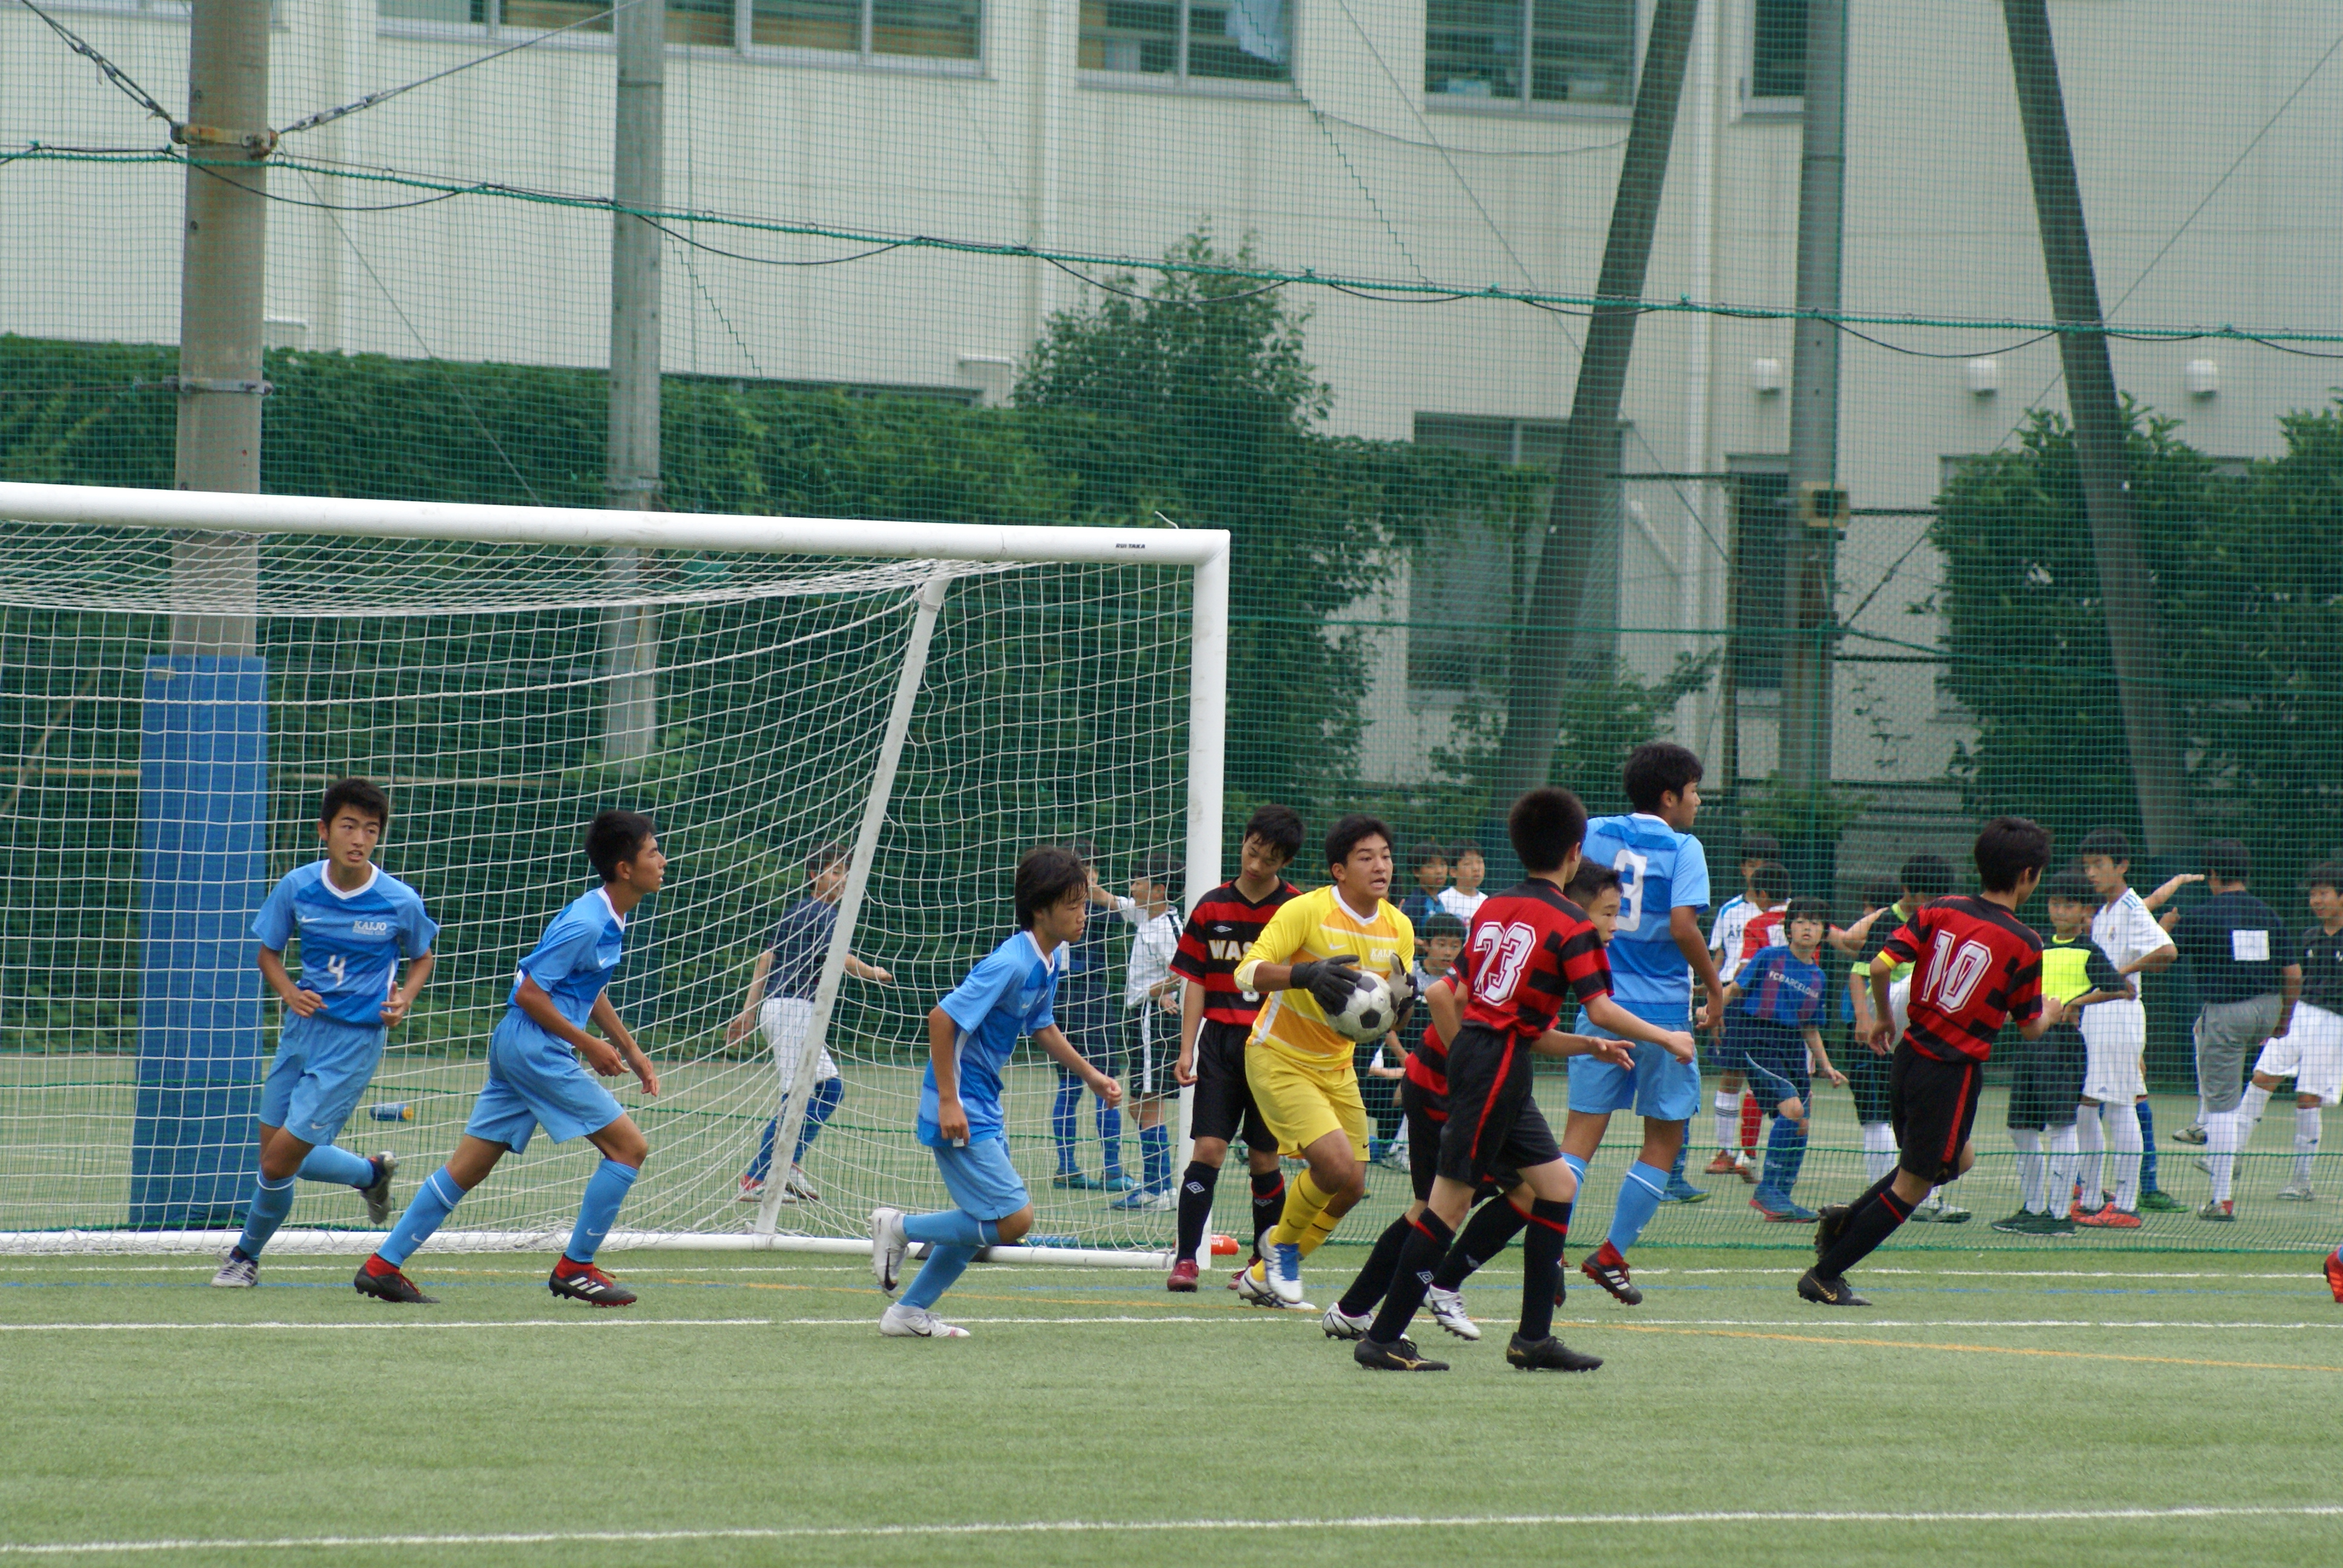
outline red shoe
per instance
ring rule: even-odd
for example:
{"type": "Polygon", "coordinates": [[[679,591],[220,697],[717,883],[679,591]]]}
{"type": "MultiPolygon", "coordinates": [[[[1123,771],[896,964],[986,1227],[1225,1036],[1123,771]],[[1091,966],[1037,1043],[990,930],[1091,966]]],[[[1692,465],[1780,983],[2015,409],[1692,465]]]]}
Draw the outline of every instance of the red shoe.
{"type": "Polygon", "coordinates": [[[1739,1168],[1739,1160],[1733,1151],[1720,1149],[1704,1169],[1704,1173],[1712,1175],[1728,1175],[1736,1173],[1739,1168]]]}
{"type": "Polygon", "coordinates": [[[593,1263],[578,1264],[564,1256],[548,1279],[548,1290],[556,1296],[577,1300],[597,1307],[621,1307],[634,1304],[638,1299],[634,1292],[617,1283],[593,1263]]]}
{"type": "Polygon", "coordinates": [[[1630,1305],[1640,1304],[1644,1299],[1643,1292],[1632,1283],[1626,1261],[1606,1239],[1596,1252],[1582,1262],[1581,1271],[1622,1302],[1630,1305]]]}
{"type": "Polygon", "coordinates": [[[1192,1293],[1197,1291],[1201,1268],[1194,1259],[1182,1258],[1175,1262],[1167,1279],[1166,1291],[1177,1293],[1192,1293]]]}
{"type": "Polygon", "coordinates": [[[2137,1214],[2109,1204],[2097,1211],[2077,1211],[2072,1217],[2077,1224],[2101,1228],[2122,1229],[2136,1229],[2141,1227],[2142,1221],[2137,1214]]]}
{"type": "Polygon", "coordinates": [[[2328,1255],[2325,1261],[2325,1273],[2337,1303],[2343,1303],[2343,1250],[2328,1255]]]}

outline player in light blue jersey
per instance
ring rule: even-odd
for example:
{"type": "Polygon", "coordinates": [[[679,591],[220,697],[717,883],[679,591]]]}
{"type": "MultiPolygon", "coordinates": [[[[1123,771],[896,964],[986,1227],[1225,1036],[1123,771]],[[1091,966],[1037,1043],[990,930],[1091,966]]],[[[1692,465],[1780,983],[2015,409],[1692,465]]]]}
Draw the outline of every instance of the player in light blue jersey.
{"type": "Polygon", "coordinates": [[[371,864],[390,809],[383,789],[354,778],[331,782],[321,799],[317,826],[326,858],[297,868],[277,883],[254,920],[258,969],[288,1013],[263,1091],[259,1120],[261,1170],[243,1232],[210,1282],[223,1288],[256,1285],[258,1257],[293,1207],[296,1178],[359,1189],[373,1225],[387,1221],[395,1152],[367,1158],[336,1147],[335,1140],[377,1070],[390,1028],[402,1020],[432,971],[437,928],[414,890],[371,864]],[[297,939],[301,973],[297,981],[287,972],[283,955],[297,939]],[[402,957],[407,961],[405,982],[397,976],[402,957]]]}
{"type": "Polygon", "coordinates": [[[559,912],[519,965],[506,1012],[491,1035],[488,1077],[455,1154],[424,1182],[385,1242],[362,1266],[352,1282],[359,1293],[393,1302],[432,1303],[401,1271],[404,1262],[508,1152],[522,1151],[540,1126],[556,1143],[586,1137],[604,1156],[586,1187],[576,1225],[548,1282],[553,1294],[603,1307],[629,1306],[638,1298],[595,1266],[595,1257],[648,1156],[648,1141],[611,1094],[587,1071],[610,1078],[631,1069],[647,1096],[659,1093],[659,1075],[608,1000],[607,989],[621,962],[628,915],[662,886],[667,861],[648,816],[610,809],[597,815],[586,833],[586,856],[602,880],[559,912]]]}
{"type": "Polygon", "coordinates": [[[927,1016],[930,1050],[915,1134],[931,1151],[954,1209],[915,1215],[883,1206],[871,1212],[873,1272],[882,1291],[893,1293],[908,1247],[917,1241],[930,1248],[922,1268],[901,1301],[890,1303],[880,1321],[881,1333],[900,1337],[964,1338],[968,1331],[938,1319],[931,1309],[985,1245],[1015,1243],[1029,1231],[1034,1216],[1030,1196],[1009,1155],[1001,1101],[1003,1070],[1018,1040],[1027,1035],[1110,1107],[1119,1103],[1122,1087],[1083,1060],[1055,1022],[1053,1005],[1069,944],[1081,937],[1087,919],[1091,874],[1081,859],[1068,849],[1042,845],[1025,853],[1015,870],[1014,897],[1019,929],[977,965],[927,1016]]]}
{"type": "MultiPolygon", "coordinates": [[[[1710,882],[1702,844],[1689,832],[1700,806],[1701,763],[1683,746],[1654,741],[1634,748],[1623,768],[1623,784],[1634,813],[1589,822],[1584,859],[1616,870],[1622,880],[1621,916],[1609,949],[1614,1000],[1639,1019],[1669,1030],[1715,1026],[1725,1018],[1724,990],[1697,918],[1710,901],[1710,882]],[[1705,1009],[1695,1020],[1691,987],[1696,977],[1705,995],[1705,1009]]],[[[1657,1047],[1636,1043],[1633,1070],[1589,1056],[1571,1059],[1569,1112],[1561,1147],[1580,1181],[1614,1112],[1633,1108],[1645,1120],[1642,1151],[1624,1176],[1605,1241],[1582,1263],[1582,1271],[1628,1305],[1641,1302],[1641,1291],[1631,1283],[1624,1256],[1666,1196],[1701,1091],[1697,1062],[1680,1060],[1657,1047]]],[[[1582,1011],[1575,1032],[1602,1035],[1582,1011]]]]}

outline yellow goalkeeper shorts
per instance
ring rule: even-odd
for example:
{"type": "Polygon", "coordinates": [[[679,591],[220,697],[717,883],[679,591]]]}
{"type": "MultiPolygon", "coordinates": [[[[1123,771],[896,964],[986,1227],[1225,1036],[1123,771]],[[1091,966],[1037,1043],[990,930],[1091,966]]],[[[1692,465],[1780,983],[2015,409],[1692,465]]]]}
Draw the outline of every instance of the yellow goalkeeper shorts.
{"type": "Polygon", "coordinates": [[[1272,1047],[1253,1044],[1244,1052],[1248,1081],[1260,1114],[1283,1155],[1297,1156],[1326,1135],[1339,1131],[1347,1135],[1355,1158],[1363,1161],[1368,1157],[1370,1123],[1352,1062],[1344,1059],[1307,1064],[1272,1047]]]}

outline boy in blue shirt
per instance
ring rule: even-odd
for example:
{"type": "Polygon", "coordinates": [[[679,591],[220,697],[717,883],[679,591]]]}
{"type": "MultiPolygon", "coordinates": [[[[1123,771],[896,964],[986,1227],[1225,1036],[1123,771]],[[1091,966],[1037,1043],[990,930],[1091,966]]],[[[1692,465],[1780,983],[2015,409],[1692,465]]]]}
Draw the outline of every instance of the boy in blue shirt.
{"type": "Polygon", "coordinates": [[[328,785],[318,808],[318,829],[326,858],[295,869],[274,887],[253,922],[258,967],[288,1013],[265,1086],[259,1117],[261,1171],[243,1232],[210,1282],[219,1288],[255,1286],[260,1253],[292,1209],[296,1177],[357,1188],[373,1225],[387,1222],[396,1154],[387,1151],[370,1159],[337,1148],[334,1141],[377,1070],[390,1027],[402,1020],[432,971],[437,929],[414,890],[375,867],[370,859],[388,819],[387,795],[368,781],[347,778],[328,785]],[[283,955],[297,936],[300,944],[301,980],[292,980],[283,955]],[[404,984],[395,983],[401,957],[408,961],[404,984]]]}
{"type": "Polygon", "coordinates": [[[1820,900],[1802,898],[1790,900],[1783,924],[1788,944],[1770,946],[1749,957],[1728,987],[1728,1050],[1738,1045],[1740,1064],[1761,1104],[1775,1117],[1763,1173],[1750,1201],[1769,1221],[1812,1222],[1816,1213],[1794,1203],[1791,1195],[1805,1153],[1812,1101],[1810,1071],[1816,1068],[1835,1085],[1846,1081],[1827,1057],[1819,1025],[1832,988],[1817,959],[1828,927],[1828,913],[1820,900]]]}
{"type": "MultiPolygon", "coordinates": [[[[1693,1028],[1691,981],[1697,976],[1708,1001],[1701,1023],[1713,1028],[1724,1021],[1724,990],[1697,918],[1710,900],[1709,876],[1701,842],[1688,832],[1700,807],[1701,762],[1682,746],[1654,740],[1636,747],[1623,767],[1623,784],[1634,814],[1596,819],[1587,825],[1584,859],[1618,872],[1622,880],[1622,911],[1609,951],[1614,1000],[1642,1020],[1672,1031],[1693,1028]]],[[[1602,1248],[1582,1262],[1582,1271],[1627,1305],[1642,1302],[1624,1257],[1663,1202],[1701,1091],[1697,1063],[1680,1060],[1658,1046],[1635,1043],[1632,1070],[1587,1055],[1570,1059],[1569,1117],[1560,1143],[1583,1189],[1585,1169],[1615,1111],[1634,1108],[1645,1121],[1640,1158],[1626,1171],[1602,1248]]],[[[1601,1035],[1582,1010],[1574,1032],[1601,1035]]]]}
{"type": "Polygon", "coordinates": [[[422,1183],[397,1227],[353,1278],[357,1292],[392,1302],[431,1304],[401,1271],[404,1262],[508,1152],[521,1151],[540,1126],[556,1143],[585,1136],[604,1156],[586,1189],[576,1226],[548,1282],[552,1294],[606,1307],[629,1306],[638,1298],[598,1268],[593,1259],[648,1156],[648,1141],[614,1098],[588,1071],[611,1078],[630,1068],[648,1096],[659,1093],[659,1076],[607,997],[607,989],[620,963],[628,914],[662,885],[666,863],[649,818],[635,812],[609,809],[596,815],[586,834],[585,851],[601,883],[564,908],[519,965],[506,1012],[491,1035],[488,1075],[455,1154],[422,1183]],[[602,1039],[585,1031],[588,1020],[601,1028],[602,1039]]]}
{"type": "Polygon", "coordinates": [[[873,1272],[882,1292],[893,1293],[909,1245],[918,1241],[930,1247],[922,1269],[901,1301],[890,1303],[880,1321],[880,1332],[894,1337],[965,1338],[969,1331],[936,1318],[932,1307],[984,1246],[1020,1241],[1033,1223],[1032,1202],[1009,1155],[1001,1102],[1002,1073],[1019,1039],[1030,1033],[1041,1049],[1111,1108],[1121,1099],[1121,1084],[1083,1060],[1054,1021],[1053,1004],[1068,944],[1081,938],[1086,923],[1091,878],[1081,857],[1060,846],[1040,846],[1025,853],[1015,870],[1014,899],[1019,929],[983,960],[927,1016],[930,1051],[915,1134],[932,1152],[954,1209],[915,1216],[883,1206],[871,1212],[873,1272]]]}

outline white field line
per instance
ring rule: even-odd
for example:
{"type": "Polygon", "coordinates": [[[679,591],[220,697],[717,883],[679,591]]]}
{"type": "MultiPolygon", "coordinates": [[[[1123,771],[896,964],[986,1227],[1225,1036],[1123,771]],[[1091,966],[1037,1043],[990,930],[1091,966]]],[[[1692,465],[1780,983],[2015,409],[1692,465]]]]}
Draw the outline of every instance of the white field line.
{"type": "MultiPolygon", "coordinates": [[[[2318,1277],[2315,1269],[2270,1273],[2217,1271],[2169,1271],[2114,1270],[1917,1269],[1874,1266],[1866,1261],[1862,1269],[1863,1277],[1885,1276],[1932,1278],[2037,1279],[2042,1280],[2259,1280],[2289,1281],[2318,1277]]],[[[1778,1277],[1787,1271],[1786,1266],[1682,1269],[1638,1266],[1633,1271],[1637,1280],[1664,1276],[1682,1278],[1740,1275],[1778,1277]]]]}
{"type": "Polygon", "coordinates": [[[1749,1511],[1684,1513],[1211,1519],[1129,1521],[1086,1520],[636,1531],[570,1531],[285,1537],[161,1539],[0,1543],[0,1556],[287,1550],[377,1551],[389,1548],[650,1543],[714,1541],[850,1541],[902,1538],[1321,1530],[1381,1531],[1470,1528],[1636,1527],[1714,1524],[2025,1524],[2328,1518],[2343,1516],[2343,1503],[2291,1506],[2226,1505],[2006,1511],[1749,1511]]]}
{"type": "MultiPolygon", "coordinates": [[[[787,1327],[852,1327],[876,1324],[877,1312],[865,1315],[821,1317],[653,1318],[606,1315],[544,1320],[437,1320],[423,1318],[363,1322],[268,1321],[198,1322],[129,1322],[0,1323],[0,1334],[74,1333],[350,1332],[444,1332],[465,1330],[787,1327]]],[[[2066,1330],[2157,1332],[2177,1330],[2298,1332],[2343,1330],[2343,1320],[2280,1322],[2150,1320],[1906,1320],[1888,1318],[1805,1317],[1793,1319],[1667,1318],[1607,1314],[1603,1317],[1556,1317],[1557,1323],[1585,1329],[1659,1327],[1737,1329],[1878,1330],[2066,1330]]],[[[1256,1311],[1210,1314],[950,1315],[950,1321],[965,1324],[1071,1326],[1148,1324],[1216,1325],[1285,1322],[1315,1324],[1315,1313],[1256,1311]]],[[[1510,1320],[1480,1316],[1475,1322],[1500,1324],[1510,1320]]]]}

